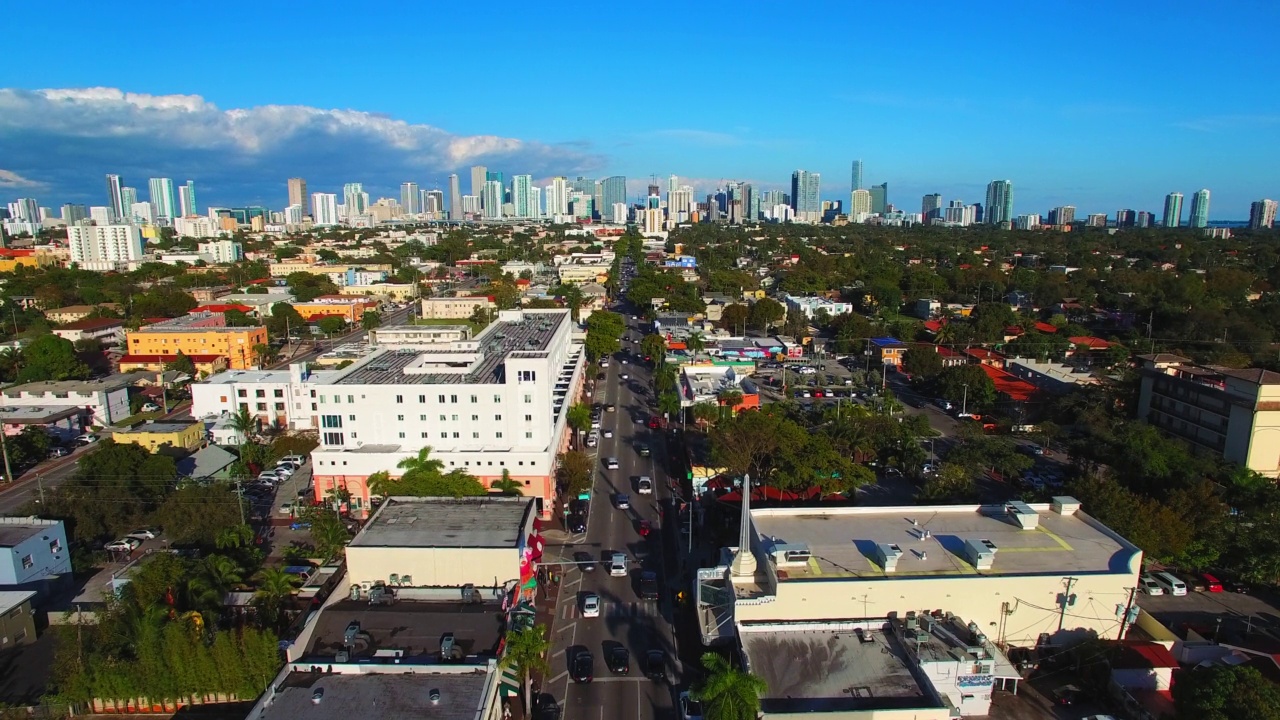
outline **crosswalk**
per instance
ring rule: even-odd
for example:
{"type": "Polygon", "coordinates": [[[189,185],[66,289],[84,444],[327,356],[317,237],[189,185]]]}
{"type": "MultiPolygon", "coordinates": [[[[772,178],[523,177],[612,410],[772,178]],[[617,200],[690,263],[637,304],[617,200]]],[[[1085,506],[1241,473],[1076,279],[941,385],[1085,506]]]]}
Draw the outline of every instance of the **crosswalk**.
{"type": "MultiPolygon", "coordinates": [[[[599,618],[585,618],[589,620],[608,618],[623,619],[639,619],[653,617],[659,617],[661,613],[657,601],[629,602],[616,601],[612,602],[602,599],[599,618]]],[[[583,617],[580,605],[576,603],[565,603],[561,609],[561,619],[570,620],[583,617]]]]}

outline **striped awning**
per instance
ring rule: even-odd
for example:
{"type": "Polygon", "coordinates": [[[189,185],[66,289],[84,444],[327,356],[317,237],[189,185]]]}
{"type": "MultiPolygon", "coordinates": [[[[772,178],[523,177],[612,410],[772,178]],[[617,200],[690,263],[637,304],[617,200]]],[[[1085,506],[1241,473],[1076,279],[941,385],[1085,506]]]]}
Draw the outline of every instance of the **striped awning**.
{"type": "Polygon", "coordinates": [[[506,697],[512,696],[520,694],[522,685],[519,671],[513,666],[508,667],[500,667],[499,689],[501,694],[506,697]]]}

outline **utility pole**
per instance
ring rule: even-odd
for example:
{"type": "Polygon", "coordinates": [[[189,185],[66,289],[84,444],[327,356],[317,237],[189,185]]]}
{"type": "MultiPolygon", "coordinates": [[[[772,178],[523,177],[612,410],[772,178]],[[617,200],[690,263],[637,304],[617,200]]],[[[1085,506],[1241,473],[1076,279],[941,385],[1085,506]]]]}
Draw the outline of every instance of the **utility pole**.
{"type": "Polygon", "coordinates": [[[240,512],[241,524],[242,526],[247,525],[244,510],[243,487],[243,482],[235,484],[235,489],[238,499],[238,505],[240,512]]]}
{"type": "Polygon", "coordinates": [[[1129,595],[1121,620],[1119,632],[1116,639],[1123,640],[1127,629],[1127,624],[1132,608],[1136,591],[1136,587],[1132,587],[1128,589],[1129,595]]]}
{"type": "Polygon", "coordinates": [[[5,479],[8,484],[12,484],[14,480],[12,475],[9,457],[7,450],[7,444],[5,441],[5,434],[0,431],[0,451],[3,455],[3,459],[5,475],[5,479]]]}
{"type": "Polygon", "coordinates": [[[967,415],[967,393],[968,385],[967,383],[963,385],[963,390],[962,411],[961,416],[967,415]]]}
{"type": "Polygon", "coordinates": [[[40,499],[40,504],[43,506],[45,503],[45,498],[42,480],[42,477],[37,472],[36,477],[40,499]]]}
{"type": "Polygon", "coordinates": [[[1058,632],[1062,631],[1064,624],[1067,607],[1074,605],[1075,597],[1071,594],[1071,590],[1074,584],[1079,579],[1072,577],[1065,578],[1066,584],[1066,590],[1060,597],[1060,614],[1058,626],[1058,632]]]}

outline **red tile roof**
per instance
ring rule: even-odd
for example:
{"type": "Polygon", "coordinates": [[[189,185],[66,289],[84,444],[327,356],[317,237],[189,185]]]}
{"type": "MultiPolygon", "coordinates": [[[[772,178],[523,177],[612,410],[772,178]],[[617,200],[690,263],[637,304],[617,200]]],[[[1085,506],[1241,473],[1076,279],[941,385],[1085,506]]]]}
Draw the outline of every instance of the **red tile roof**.
{"type": "Polygon", "coordinates": [[[1034,327],[1037,331],[1050,334],[1057,333],[1058,328],[1050,324],[1043,322],[1036,322],[1034,327]]]}
{"type": "Polygon", "coordinates": [[[934,346],[937,353],[944,357],[959,357],[962,355],[954,350],[945,346],[940,345],[934,346]]]}
{"type": "Polygon", "coordinates": [[[940,331],[944,324],[942,321],[936,320],[930,320],[923,323],[923,327],[928,331],[932,333],[936,333],[940,331]]]}
{"type": "Polygon", "coordinates": [[[1024,334],[1024,330],[1019,326],[1015,325],[1010,325],[1012,326],[1007,326],[1004,330],[1005,335],[1010,336],[1020,336],[1024,334]]]}
{"type": "Polygon", "coordinates": [[[1104,350],[1111,347],[1112,343],[1097,337],[1089,336],[1073,336],[1068,339],[1074,345],[1086,345],[1092,350],[1104,350]]]}
{"type": "Polygon", "coordinates": [[[229,310],[236,310],[243,313],[247,313],[253,311],[252,307],[234,303],[232,304],[211,304],[198,307],[190,312],[205,312],[224,313],[229,310]]]}
{"type": "Polygon", "coordinates": [[[984,364],[979,366],[992,380],[998,393],[1005,395],[1011,400],[1020,402],[1029,400],[1038,391],[1035,386],[999,368],[984,364]]]}
{"type": "MultiPolygon", "coordinates": [[[[120,363],[153,363],[162,362],[166,363],[171,362],[176,358],[176,354],[172,355],[141,355],[127,354],[120,358],[120,363]]],[[[194,363],[211,363],[224,358],[222,355],[210,354],[212,355],[186,355],[194,363]]]]}
{"type": "Polygon", "coordinates": [[[980,360],[1004,360],[1005,356],[1000,353],[980,347],[965,348],[965,354],[973,358],[980,360]]]}
{"type": "Polygon", "coordinates": [[[56,329],[75,330],[93,330],[111,327],[121,327],[125,324],[123,320],[110,318],[87,318],[66,324],[56,329]]]}

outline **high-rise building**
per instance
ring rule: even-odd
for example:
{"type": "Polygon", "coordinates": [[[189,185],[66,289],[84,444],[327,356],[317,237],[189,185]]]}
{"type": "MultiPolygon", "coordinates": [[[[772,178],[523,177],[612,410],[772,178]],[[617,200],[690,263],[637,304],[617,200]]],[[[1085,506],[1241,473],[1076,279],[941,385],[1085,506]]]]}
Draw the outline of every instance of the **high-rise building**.
{"type": "Polygon", "coordinates": [[[553,179],[551,186],[547,186],[546,212],[549,217],[569,215],[569,192],[568,179],[562,176],[558,176],[553,179]]]}
{"type": "Polygon", "coordinates": [[[343,197],[347,218],[356,218],[364,214],[368,211],[369,203],[369,195],[363,191],[362,183],[348,183],[344,185],[343,197]]]}
{"type": "Polygon", "coordinates": [[[1086,221],[1086,225],[1090,227],[1096,227],[1105,228],[1107,225],[1107,215],[1103,213],[1098,213],[1094,214],[1089,214],[1086,221]]]}
{"type": "Polygon", "coordinates": [[[1041,216],[1037,214],[1018,215],[1014,220],[1012,224],[1013,228],[1021,230],[1032,230],[1040,227],[1041,221],[1041,216]]]}
{"type": "Polygon", "coordinates": [[[417,183],[411,182],[406,182],[401,184],[401,198],[400,203],[403,212],[410,215],[417,215],[423,212],[419,187],[417,183]]]}
{"type": "Polygon", "coordinates": [[[62,220],[68,225],[73,225],[88,218],[88,209],[85,205],[79,204],[67,204],[62,206],[61,213],[62,220]]]}
{"type": "Polygon", "coordinates": [[[21,198],[13,203],[9,204],[10,217],[18,222],[27,223],[38,223],[41,221],[38,200],[31,198],[21,198]]]}
{"type": "Polygon", "coordinates": [[[975,224],[976,220],[975,217],[976,205],[965,205],[964,201],[955,200],[950,202],[948,206],[944,211],[944,218],[947,223],[959,226],[966,227],[975,224]]]}
{"type": "Polygon", "coordinates": [[[314,193],[311,197],[311,204],[313,212],[313,223],[318,226],[330,226],[337,225],[339,221],[336,194],[330,193],[314,193]]]}
{"type": "Polygon", "coordinates": [[[132,206],[139,201],[137,190],[136,188],[126,186],[120,188],[120,198],[124,215],[118,216],[120,220],[129,221],[132,216],[132,206]]]}
{"type": "Polygon", "coordinates": [[[291,204],[284,209],[283,216],[283,222],[287,225],[301,225],[304,220],[303,206],[299,204],[291,204]]]}
{"type": "Polygon", "coordinates": [[[677,189],[668,192],[667,211],[672,221],[676,223],[688,222],[691,218],[694,209],[693,190],[690,186],[682,186],[677,189]]]}
{"type": "Polygon", "coordinates": [[[922,218],[924,223],[928,224],[931,219],[942,219],[943,198],[941,194],[936,193],[924,195],[922,199],[922,218]]]}
{"type": "Polygon", "coordinates": [[[136,202],[131,206],[130,215],[134,223],[150,225],[154,223],[156,219],[154,212],[154,205],[148,202],[136,202]]]}
{"type": "Polygon", "coordinates": [[[1074,221],[1074,216],[1076,208],[1073,206],[1060,206],[1051,210],[1049,214],[1049,225],[1062,226],[1071,225],[1074,221]]]}
{"type": "Polygon", "coordinates": [[[484,184],[487,179],[487,168],[484,166],[473,166],[470,170],[470,174],[471,186],[469,194],[478,197],[482,196],[484,189],[484,184]]]}
{"type": "Polygon", "coordinates": [[[993,225],[997,225],[1012,221],[1014,204],[1012,183],[1008,180],[994,180],[989,183],[987,190],[985,210],[985,223],[993,225]]]}
{"type": "Polygon", "coordinates": [[[307,184],[304,178],[289,178],[287,182],[288,192],[288,203],[291,205],[298,205],[302,206],[304,215],[311,215],[311,199],[307,192],[307,184]]]}
{"type": "Polygon", "coordinates": [[[1134,227],[1136,223],[1137,212],[1131,209],[1121,209],[1116,212],[1115,226],[1118,228],[1127,228],[1134,227]]]}
{"type": "Polygon", "coordinates": [[[857,221],[860,217],[864,218],[872,213],[872,195],[870,191],[863,189],[856,189],[851,192],[851,200],[849,214],[849,219],[857,221]]]}
{"type": "Polygon", "coordinates": [[[1270,229],[1274,227],[1275,220],[1277,213],[1277,201],[1269,199],[1263,199],[1252,203],[1250,212],[1249,227],[1253,229],[1270,229]]]}
{"type": "Polygon", "coordinates": [[[421,205],[424,212],[430,215],[431,219],[442,219],[445,209],[444,193],[441,190],[435,189],[422,191],[422,196],[421,205]]]}
{"type": "Polygon", "coordinates": [[[1180,226],[1181,222],[1183,199],[1183,193],[1174,192],[1167,195],[1165,199],[1163,221],[1164,228],[1176,228],[1180,226]]]}
{"type": "Polygon", "coordinates": [[[481,197],[473,195],[464,195],[462,198],[462,212],[466,215],[472,216],[481,214],[481,197]]]}
{"type": "Polygon", "coordinates": [[[110,225],[122,220],[124,218],[117,218],[113,209],[109,206],[91,206],[89,209],[89,218],[95,225],[110,225]]]}
{"type": "Polygon", "coordinates": [[[172,178],[150,178],[149,183],[149,192],[153,215],[157,218],[172,219],[179,216],[177,197],[174,184],[172,178]]]}
{"type": "Polygon", "coordinates": [[[792,176],[791,185],[792,207],[795,211],[795,216],[799,222],[817,222],[821,217],[820,186],[820,174],[802,170],[796,170],[792,176]]]}
{"type": "Polygon", "coordinates": [[[604,178],[601,182],[601,197],[598,209],[603,218],[604,213],[610,212],[615,204],[620,203],[625,204],[627,200],[626,181],[625,176],[611,176],[604,178]]]}
{"type": "Polygon", "coordinates": [[[628,220],[628,208],[626,203],[615,203],[612,207],[612,222],[615,224],[626,224],[628,220]]]}
{"type": "Polygon", "coordinates": [[[112,211],[115,218],[124,218],[126,214],[126,208],[121,194],[122,190],[122,183],[119,175],[109,174],[106,177],[106,182],[108,198],[108,206],[112,211]]]}
{"type": "Polygon", "coordinates": [[[739,188],[739,193],[742,203],[742,221],[747,222],[755,222],[759,219],[756,214],[758,211],[758,194],[753,186],[748,183],[742,183],[739,188]]]}
{"type": "Polygon", "coordinates": [[[679,189],[680,187],[679,180],[679,176],[672,174],[668,179],[668,186],[667,190],[669,194],[670,193],[679,189]]]}
{"type": "Polygon", "coordinates": [[[1141,228],[1148,228],[1154,226],[1154,216],[1152,213],[1145,211],[1138,211],[1136,218],[1136,227],[1141,228]]]}
{"type": "Polygon", "coordinates": [[[855,160],[852,162],[851,183],[851,191],[854,191],[863,189],[863,160],[855,160]]]}
{"type": "Polygon", "coordinates": [[[1193,228],[1205,228],[1208,224],[1208,220],[1210,197],[1210,191],[1207,189],[1202,189],[1193,194],[1190,212],[1189,226],[1193,228]]]}
{"type": "Polygon", "coordinates": [[[523,174],[513,176],[511,189],[512,201],[516,218],[532,218],[537,216],[532,207],[533,201],[533,179],[531,175],[523,174]]]}
{"type": "Polygon", "coordinates": [[[124,223],[105,225],[73,225],[67,227],[70,262],[77,265],[82,269],[97,271],[110,271],[119,269],[122,265],[143,259],[143,244],[140,229],[134,225],[124,223]]]}
{"type": "Polygon", "coordinates": [[[182,217],[186,217],[193,216],[198,214],[196,200],[194,180],[188,180],[184,185],[179,188],[179,211],[182,217]]]}
{"type": "Polygon", "coordinates": [[[530,205],[529,210],[531,219],[540,219],[543,217],[542,202],[542,188],[535,185],[531,185],[530,190],[530,205]]]}
{"type": "Polygon", "coordinates": [[[486,180],[483,187],[483,194],[481,198],[481,207],[485,218],[496,219],[502,217],[503,191],[503,183],[499,180],[486,180]]]}
{"type": "Polygon", "coordinates": [[[448,176],[449,198],[449,219],[453,221],[461,221],[464,217],[463,213],[460,189],[459,178],[457,174],[451,174],[448,176]]]}
{"type": "Polygon", "coordinates": [[[869,189],[871,202],[871,213],[877,215],[885,215],[889,207],[888,196],[887,182],[878,185],[873,186],[869,189]]]}

